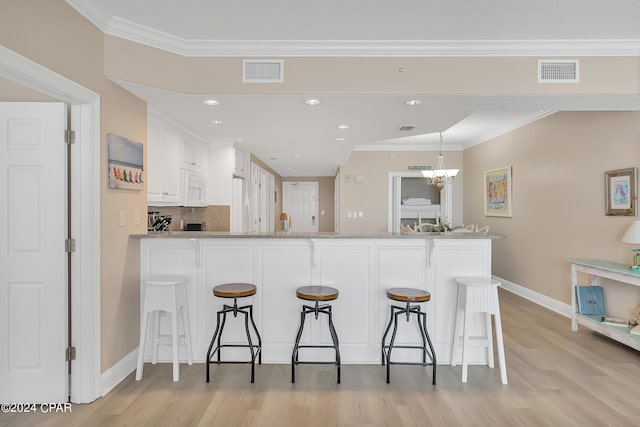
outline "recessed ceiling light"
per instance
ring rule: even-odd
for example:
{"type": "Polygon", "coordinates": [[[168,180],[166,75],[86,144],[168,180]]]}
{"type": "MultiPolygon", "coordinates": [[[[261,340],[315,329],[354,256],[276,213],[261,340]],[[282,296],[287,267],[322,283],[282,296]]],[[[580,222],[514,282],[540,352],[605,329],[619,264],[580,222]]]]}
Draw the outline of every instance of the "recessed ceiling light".
{"type": "Polygon", "coordinates": [[[300,157],[303,155],[299,154],[293,154],[293,157],[297,157],[295,158],[300,157]]]}
{"type": "Polygon", "coordinates": [[[212,99],[208,99],[208,100],[203,101],[203,103],[209,106],[216,106],[220,105],[220,102],[216,100],[212,99]]]}
{"type": "Polygon", "coordinates": [[[210,122],[216,125],[220,125],[224,123],[223,122],[219,120],[213,120],[210,122]]]}
{"type": "Polygon", "coordinates": [[[409,106],[416,106],[421,104],[422,102],[419,100],[416,99],[413,99],[405,101],[405,104],[409,106]]]}
{"type": "Polygon", "coordinates": [[[287,167],[287,168],[285,169],[289,171],[293,169],[291,167],[287,167]]]}
{"type": "Polygon", "coordinates": [[[308,171],[304,171],[303,173],[304,175],[308,175],[310,173],[308,171]]]}
{"type": "Polygon", "coordinates": [[[239,143],[244,142],[243,138],[237,137],[238,138],[234,138],[234,141],[239,143]]]}
{"type": "Polygon", "coordinates": [[[337,139],[336,137],[336,141],[341,141],[339,142],[346,141],[346,138],[342,137],[338,137],[337,139]]]}
{"type": "Polygon", "coordinates": [[[306,104],[310,106],[316,106],[321,104],[321,101],[316,99],[309,99],[304,101],[305,103],[306,104]]]}
{"type": "Polygon", "coordinates": [[[345,124],[342,124],[337,126],[338,129],[343,130],[349,129],[349,126],[345,124]]]}

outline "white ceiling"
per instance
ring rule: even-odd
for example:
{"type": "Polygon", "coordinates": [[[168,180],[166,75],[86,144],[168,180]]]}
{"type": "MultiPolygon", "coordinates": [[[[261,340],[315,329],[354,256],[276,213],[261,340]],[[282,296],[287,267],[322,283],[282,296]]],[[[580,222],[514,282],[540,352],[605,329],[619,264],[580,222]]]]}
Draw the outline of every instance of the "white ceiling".
{"type": "MultiPolygon", "coordinates": [[[[369,49],[371,40],[393,52],[410,49],[424,56],[455,47],[457,56],[474,55],[486,48],[525,51],[532,45],[555,46],[554,39],[562,39],[562,46],[583,49],[601,45],[610,53],[612,42],[637,55],[640,50],[640,2],[633,0],[600,1],[568,0],[539,0],[535,2],[451,0],[447,1],[409,0],[390,2],[363,0],[325,0],[321,2],[276,0],[261,2],[186,0],[66,0],[71,5],[105,32],[182,54],[204,56],[204,52],[215,52],[220,42],[245,49],[237,54],[260,50],[268,40],[271,46],[292,47],[281,43],[300,41],[323,46],[324,52],[344,53],[345,42],[352,49],[369,49]]],[[[425,96],[367,94],[363,95],[219,95],[213,94],[187,95],[123,81],[115,82],[146,101],[149,105],[210,143],[231,143],[241,138],[240,146],[256,155],[283,176],[333,176],[354,149],[439,149],[438,131],[444,131],[444,150],[467,148],[559,110],[611,110],[640,109],[640,98],[636,96],[425,96]],[[303,103],[308,98],[317,98],[323,103],[312,108],[303,103]],[[218,99],[220,106],[208,107],[201,102],[208,98],[218,99]],[[403,103],[409,99],[419,99],[423,103],[412,108],[403,103]],[[400,125],[415,125],[412,132],[398,132],[400,125]],[[336,129],[341,124],[350,125],[348,130],[336,129]],[[216,126],[210,120],[219,120],[224,123],[216,126]],[[335,141],[342,136],[346,141],[335,141]]]]}

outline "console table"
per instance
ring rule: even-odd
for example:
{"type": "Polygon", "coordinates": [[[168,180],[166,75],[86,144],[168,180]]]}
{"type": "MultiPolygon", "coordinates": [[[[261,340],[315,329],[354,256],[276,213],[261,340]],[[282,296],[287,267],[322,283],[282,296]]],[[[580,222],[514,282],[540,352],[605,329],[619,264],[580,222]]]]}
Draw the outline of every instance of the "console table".
{"type": "Polygon", "coordinates": [[[635,286],[640,286],[640,272],[632,270],[626,265],[607,261],[597,260],[570,260],[571,266],[571,293],[572,315],[572,330],[577,332],[579,324],[626,345],[640,351],[640,336],[633,335],[629,333],[630,327],[608,326],[592,316],[578,314],[576,295],[577,278],[578,272],[586,273],[591,275],[591,285],[601,285],[600,278],[606,278],[630,285],[635,286]]]}

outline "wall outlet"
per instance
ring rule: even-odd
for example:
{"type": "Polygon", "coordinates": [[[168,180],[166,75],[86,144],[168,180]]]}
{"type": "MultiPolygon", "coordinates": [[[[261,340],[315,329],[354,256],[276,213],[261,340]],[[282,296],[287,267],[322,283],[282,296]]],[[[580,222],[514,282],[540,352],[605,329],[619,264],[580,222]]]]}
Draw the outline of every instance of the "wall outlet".
{"type": "Polygon", "coordinates": [[[126,224],[126,211],[124,210],[120,210],[119,213],[119,223],[120,227],[124,227],[126,224]]]}

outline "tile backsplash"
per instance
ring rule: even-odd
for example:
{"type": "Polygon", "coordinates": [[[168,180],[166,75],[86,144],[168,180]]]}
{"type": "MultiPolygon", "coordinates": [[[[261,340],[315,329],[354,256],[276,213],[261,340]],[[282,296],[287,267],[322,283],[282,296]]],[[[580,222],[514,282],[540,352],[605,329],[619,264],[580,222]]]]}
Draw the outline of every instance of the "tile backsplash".
{"type": "Polygon", "coordinates": [[[188,223],[204,223],[207,231],[230,231],[230,205],[210,205],[205,207],[154,206],[148,206],[148,212],[157,212],[162,216],[169,216],[173,219],[170,225],[170,231],[181,231],[181,220],[184,227],[188,223]]]}

